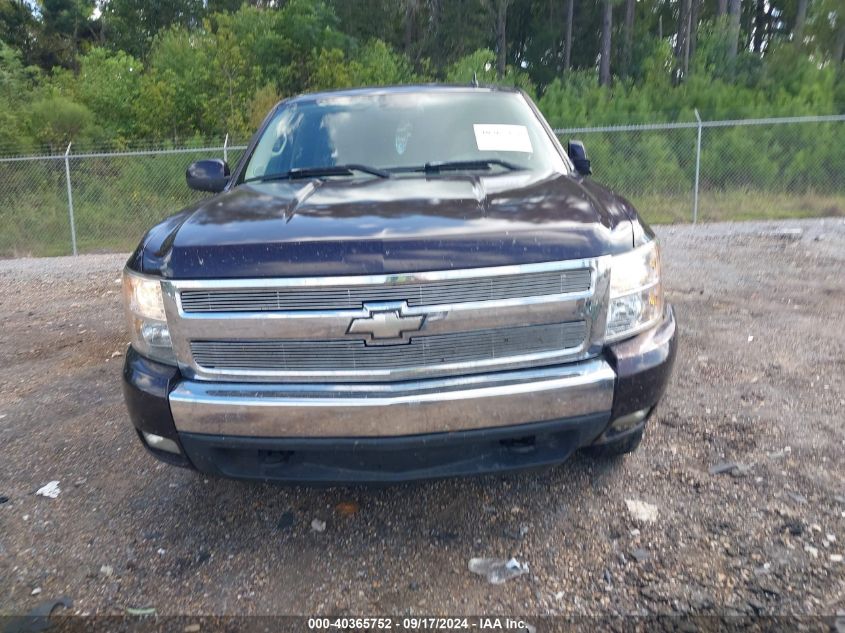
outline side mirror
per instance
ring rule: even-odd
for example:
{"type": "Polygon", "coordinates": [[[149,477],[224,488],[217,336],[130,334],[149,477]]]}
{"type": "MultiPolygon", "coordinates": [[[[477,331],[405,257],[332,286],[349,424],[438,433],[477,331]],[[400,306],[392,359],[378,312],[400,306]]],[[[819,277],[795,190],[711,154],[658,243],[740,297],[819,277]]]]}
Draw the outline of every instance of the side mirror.
{"type": "Polygon", "coordinates": [[[567,151],[569,157],[578,173],[585,176],[591,174],[591,162],[587,156],[586,150],[583,142],[576,140],[570,140],[568,144],[567,151]]]}
{"type": "Polygon", "coordinates": [[[228,165],[224,160],[218,159],[207,159],[194,162],[186,169],[186,180],[189,187],[195,190],[216,193],[223,191],[229,180],[230,174],[230,169],[228,165]]]}

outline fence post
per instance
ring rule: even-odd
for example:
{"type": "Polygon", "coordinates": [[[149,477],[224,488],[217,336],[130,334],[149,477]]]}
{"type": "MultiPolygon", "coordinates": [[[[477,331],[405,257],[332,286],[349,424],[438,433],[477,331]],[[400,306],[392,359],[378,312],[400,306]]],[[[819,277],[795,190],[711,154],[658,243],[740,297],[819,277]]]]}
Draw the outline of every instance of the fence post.
{"type": "Polygon", "coordinates": [[[696,108],[694,112],[697,122],[697,141],[696,156],[695,179],[694,190],[693,213],[693,224],[697,223],[699,200],[699,188],[700,166],[702,135],[702,121],[698,111],[696,108]]]}
{"type": "Polygon", "coordinates": [[[66,181],[68,201],[70,229],[72,245],[72,252],[74,256],[78,256],[75,225],[73,203],[71,181],[70,175],[69,158],[72,142],[69,142],[64,157],[66,181]]]}
{"type": "Polygon", "coordinates": [[[228,163],[228,157],[227,153],[228,145],[229,135],[230,134],[226,133],[224,141],[223,149],[223,153],[224,161],[228,163]]]}

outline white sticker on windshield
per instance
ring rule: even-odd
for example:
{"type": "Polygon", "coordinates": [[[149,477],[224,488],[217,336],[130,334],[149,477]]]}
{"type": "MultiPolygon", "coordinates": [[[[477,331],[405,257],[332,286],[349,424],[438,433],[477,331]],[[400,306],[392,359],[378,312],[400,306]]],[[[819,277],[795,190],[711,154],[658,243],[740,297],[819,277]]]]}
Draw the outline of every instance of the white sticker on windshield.
{"type": "Polygon", "coordinates": [[[506,151],[532,153],[531,141],[526,127],[521,125],[493,124],[473,124],[478,151],[506,151]]]}

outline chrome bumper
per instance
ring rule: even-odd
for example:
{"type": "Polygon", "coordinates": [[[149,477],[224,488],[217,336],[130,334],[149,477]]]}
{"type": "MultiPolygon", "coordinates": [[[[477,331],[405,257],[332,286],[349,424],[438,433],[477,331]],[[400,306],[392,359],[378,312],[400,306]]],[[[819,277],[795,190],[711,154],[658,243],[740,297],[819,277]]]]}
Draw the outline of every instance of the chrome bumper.
{"type": "Polygon", "coordinates": [[[175,426],[179,432],[251,437],[385,437],[484,429],[555,420],[602,413],[611,414],[616,373],[604,359],[596,359],[555,367],[451,378],[387,384],[284,384],[242,384],[183,381],[170,393],[169,400],[175,426]]]}

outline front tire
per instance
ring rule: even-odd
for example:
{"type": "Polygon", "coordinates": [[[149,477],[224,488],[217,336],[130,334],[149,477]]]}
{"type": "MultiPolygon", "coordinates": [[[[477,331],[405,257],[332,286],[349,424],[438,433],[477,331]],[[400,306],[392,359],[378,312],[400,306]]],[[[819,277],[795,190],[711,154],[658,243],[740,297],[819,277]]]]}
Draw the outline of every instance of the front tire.
{"type": "Polygon", "coordinates": [[[591,457],[600,459],[615,458],[635,451],[639,446],[643,438],[644,429],[638,429],[638,430],[622,438],[605,443],[591,446],[584,448],[584,452],[591,457]]]}

